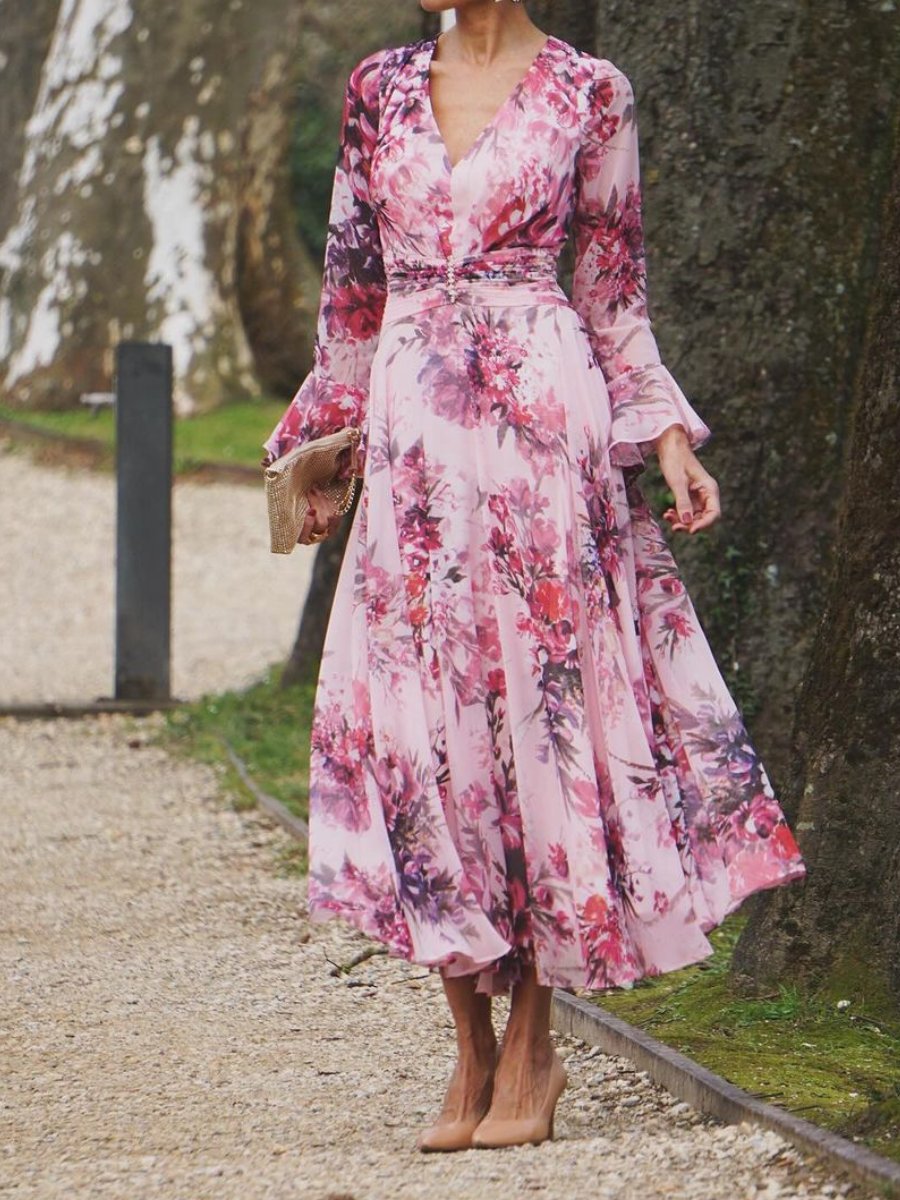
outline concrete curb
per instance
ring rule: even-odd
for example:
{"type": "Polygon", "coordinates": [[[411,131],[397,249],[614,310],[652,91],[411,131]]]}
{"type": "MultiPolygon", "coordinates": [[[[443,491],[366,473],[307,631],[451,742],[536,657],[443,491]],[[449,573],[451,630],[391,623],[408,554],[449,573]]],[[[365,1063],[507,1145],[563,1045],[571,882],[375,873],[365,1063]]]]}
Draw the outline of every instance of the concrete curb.
{"type": "Polygon", "coordinates": [[[304,843],[308,842],[308,827],[305,821],[291,812],[281,801],[262,790],[253,779],[245,763],[236,753],[231,745],[223,738],[221,740],[229,760],[245,786],[253,796],[257,804],[274,820],[284,828],[296,839],[304,843]]]}
{"type": "Polygon", "coordinates": [[[900,1197],[900,1165],[834,1133],[819,1127],[782,1109],[759,1100],[692,1060],[588,1001],[557,990],[553,997],[552,1024],[557,1031],[575,1036],[611,1054],[626,1057],[664,1088],[696,1109],[731,1124],[747,1121],[775,1131],[799,1149],[812,1152],[836,1168],[871,1186],[875,1185],[885,1196],[900,1197]]]}

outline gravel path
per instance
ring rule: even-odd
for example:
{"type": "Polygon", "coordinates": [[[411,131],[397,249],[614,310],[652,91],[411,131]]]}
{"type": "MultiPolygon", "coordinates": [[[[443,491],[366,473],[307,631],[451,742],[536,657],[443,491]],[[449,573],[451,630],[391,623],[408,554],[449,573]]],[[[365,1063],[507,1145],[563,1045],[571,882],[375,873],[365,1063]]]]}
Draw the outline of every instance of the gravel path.
{"type": "MultiPolygon", "coordinates": [[[[0,451],[0,702],[85,701],[113,692],[114,678],[115,485],[113,476],[35,465],[23,455],[0,451]]],[[[217,484],[179,483],[174,488],[172,686],[174,694],[188,699],[210,691],[243,686],[273,662],[289,653],[308,584],[314,549],[298,548],[288,559],[269,553],[262,487],[217,484]]]]}
{"type": "Polygon", "coordinates": [[[5,895],[0,918],[0,1050],[5,1076],[0,1096],[0,1195],[24,1198],[279,1200],[487,1200],[687,1197],[697,1200],[758,1200],[864,1194],[815,1170],[773,1133],[710,1123],[655,1087],[623,1060],[609,1058],[573,1039],[557,1039],[572,1080],[556,1112],[557,1140],[538,1147],[423,1157],[414,1148],[415,1134],[437,1109],[452,1062],[452,1039],[437,976],[396,960],[376,956],[338,979],[327,961],[347,962],[366,942],[341,924],[306,926],[301,880],[282,869],[290,842],[255,814],[235,814],[217,799],[217,777],[211,769],[172,760],[148,741],[156,722],[101,717],[92,721],[23,724],[1,720],[0,869],[5,895]]]}

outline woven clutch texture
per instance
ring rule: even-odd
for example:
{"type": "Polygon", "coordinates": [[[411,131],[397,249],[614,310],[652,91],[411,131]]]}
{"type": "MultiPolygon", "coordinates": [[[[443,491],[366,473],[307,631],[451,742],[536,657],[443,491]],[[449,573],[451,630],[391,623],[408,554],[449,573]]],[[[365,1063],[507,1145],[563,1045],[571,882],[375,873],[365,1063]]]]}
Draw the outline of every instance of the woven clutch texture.
{"type": "MultiPolygon", "coordinates": [[[[297,544],[313,498],[317,516],[327,518],[347,513],[351,505],[358,477],[357,466],[357,451],[360,435],[358,428],[348,427],[335,433],[297,446],[265,468],[265,484],[270,530],[270,548],[273,553],[290,554],[297,544]],[[349,481],[345,476],[348,454],[350,466],[349,481]]],[[[312,541],[321,541],[325,535],[318,535],[312,541]]]]}

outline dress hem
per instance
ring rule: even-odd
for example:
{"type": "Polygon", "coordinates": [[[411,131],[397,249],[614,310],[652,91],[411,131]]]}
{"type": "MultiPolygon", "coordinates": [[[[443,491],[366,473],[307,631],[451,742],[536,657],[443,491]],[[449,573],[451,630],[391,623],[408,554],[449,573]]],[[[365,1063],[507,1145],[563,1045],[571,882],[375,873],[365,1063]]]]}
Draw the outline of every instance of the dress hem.
{"type": "MultiPolygon", "coordinates": [[[[368,928],[364,912],[307,905],[307,917],[312,924],[323,924],[338,919],[354,928],[370,940],[385,947],[389,956],[434,971],[451,964],[460,957],[460,952],[455,950],[441,956],[425,958],[411,955],[388,940],[372,934],[368,928]]],[[[569,972],[560,972],[554,979],[542,974],[539,961],[534,958],[539,985],[574,991],[603,992],[629,987],[640,980],[659,977],[704,961],[714,953],[711,943],[706,953],[699,955],[693,954],[662,969],[633,972],[624,971],[616,981],[599,984],[586,983],[563,977],[569,972]]],[[[697,923],[704,936],[718,927],[754,894],[786,885],[805,877],[807,873],[805,864],[801,864],[775,877],[760,882],[738,896],[734,896],[723,913],[713,920],[697,923]]],[[[460,975],[480,976],[484,973],[493,973],[501,959],[493,958],[460,975]]],[[[509,989],[505,987],[492,994],[505,994],[509,989]]]]}

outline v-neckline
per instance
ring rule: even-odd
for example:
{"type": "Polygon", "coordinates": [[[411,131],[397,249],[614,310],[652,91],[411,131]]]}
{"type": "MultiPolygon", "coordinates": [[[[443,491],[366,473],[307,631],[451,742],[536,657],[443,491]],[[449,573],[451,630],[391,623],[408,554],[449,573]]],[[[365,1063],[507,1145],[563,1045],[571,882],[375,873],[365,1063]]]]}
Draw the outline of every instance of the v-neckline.
{"type": "Polygon", "coordinates": [[[451,163],[448,150],[434,112],[431,97],[431,74],[430,69],[440,35],[434,37],[425,45],[428,49],[423,70],[425,99],[430,120],[440,145],[447,170],[451,174],[472,156],[507,108],[515,102],[548,50],[554,38],[553,34],[548,34],[543,44],[534,56],[522,77],[496,110],[488,123],[482,128],[466,151],[455,163],[451,163]]]}

